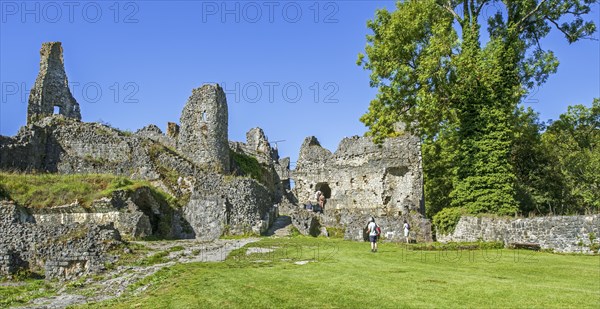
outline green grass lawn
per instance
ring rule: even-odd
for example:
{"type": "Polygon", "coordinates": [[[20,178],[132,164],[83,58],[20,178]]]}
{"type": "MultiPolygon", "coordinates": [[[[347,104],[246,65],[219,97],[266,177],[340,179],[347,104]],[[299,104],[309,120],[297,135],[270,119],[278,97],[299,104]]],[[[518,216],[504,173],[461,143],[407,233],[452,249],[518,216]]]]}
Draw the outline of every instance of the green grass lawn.
{"type": "Polygon", "coordinates": [[[256,308],[415,308],[431,307],[440,308],[456,307],[499,308],[598,308],[600,304],[600,256],[564,255],[528,251],[499,249],[452,251],[412,251],[399,244],[382,244],[378,253],[371,253],[367,243],[317,238],[296,237],[287,239],[264,239],[248,246],[278,247],[273,253],[254,254],[247,256],[244,249],[238,250],[222,263],[181,264],[161,271],[134,286],[128,294],[118,299],[88,306],[95,308],[113,307],[120,308],[224,308],[233,307],[256,308]],[[134,293],[135,288],[150,285],[144,292],[134,293]],[[294,261],[312,260],[307,265],[295,265],[294,261]]]}

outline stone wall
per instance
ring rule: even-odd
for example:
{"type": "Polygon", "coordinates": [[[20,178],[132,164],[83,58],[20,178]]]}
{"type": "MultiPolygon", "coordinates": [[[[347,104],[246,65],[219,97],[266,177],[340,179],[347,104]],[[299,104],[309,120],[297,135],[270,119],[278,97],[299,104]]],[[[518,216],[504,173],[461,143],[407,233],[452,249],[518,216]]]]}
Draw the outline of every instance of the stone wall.
{"type": "Polygon", "coordinates": [[[193,192],[188,203],[184,208],[184,217],[194,230],[196,238],[202,240],[213,240],[224,234],[235,235],[240,235],[252,233],[257,234],[265,232],[272,222],[271,209],[273,205],[272,193],[263,185],[252,179],[246,178],[232,178],[215,175],[207,175],[194,184],[193,192]]]}
{"type": "Polygon", "coordinates": [[[285,175],[290,163],[284,168],[275,167],[279,164],[277,153],[270,145],[262,129],[254,128],[247,135],[247,143],[234,143],[240,152],[256,157],[265,168],[264,182],[233,177],[229,174],[231,161],[228,137],[228,110],[225,93],[219,85],[205,85],[193,90],[181,113],[180,124],[169,122],[166,136],[156,125],[150,125],[133,133],[121,131],[104,124],[80,122],[79,106],[71,96],[65,71],[61,44],[56,42],[42,44],[39,76],[30,95],[27,124],[13,137],[0,136],[0,170],[19,172],[44,172],[64,174],[98,173],[147,180],[153,185],[177,198],[186,205],[177,211],[154,204],[151,200],[143,199],[123,208],[113,205],[118,199],[112,198],[105,209],[95,207],[91,210],[83,210],[79,205],[70,205],[35,214],[37,219],[46,226],[76,223],[104,224],[111,221],[126,235],[136,237],[160,234],[178,238],[197,237],[210,241],[226,233],[242,233],[262,231],[273,219],[271,208],[274,201],[280,200],[284,190],[278,171],[285,175]],[[60,115],[52,115],[55,105],[60,107],[60,115]]]}
{"type": "Polygon", "coordinates": [[[107,173],[119,175],[127,175],[142,174],[141,178],[153,178],[145,171],[153,171],[153,166],[148,150],[154,142],[147,139],[135,136],[129,136],[117,130],[98,123],[83,123],[59,116],[51,116],[22,128],[15,137],[8,137],[0,140],[0,168],[4,170],[49,172],[69,174],[74,173],[107,173]]]}
{"type": "Polygon", "coordinates": [[[224,186],[224,194],[227,198],[227,224],[229,228],[229,233],[234,235],[251,232],[255,234],[259,234],[265,232],[270,225],[264,223],[269,221],[268,215],[271,208],[274,204],[271,192],[266,187],[251,179],[247,178],[236,178],[224,186]]]}
{"type": "Polygon", "coordinates": [[[83,208],[78,202],[68,205],[37,209],[28,209],[34,218],[38,225],[90,224],[103,225],[113,224],[121,235],[133,239],[137,239],[149,236],[154,236],[162,238],[194,238],[193,231],[187,222],[182,219],[181,210],[154,195],[149,187],[140,187],[133,191],[116,190],[111,197],[103,198],[92,202],[91,207],[83,208]]]}
{"type": "MultiPolygon", "coordinates": [[[[229,146],[232,152],[255,158],[261,166],[263,172],[261,181],[273,194],[273,199],[275,203],[280,203],[285,194],[286,190],[290,190],[290,161],[289,156],[280,160],[278,152],[275,148],[271,147],[269,141],[261,128],[256,127],[249,130],[246,134],[246,143],[229,141],[229,146]]],[[[237,164],[232,157],[231,167],[233,172],[238,175],[245,176],[237,164]]]]}
{"type": "Polygon", "coordinates": [[[64,69],[63,50],[60,42],[43,43],[40,53],[40,70],[30,94],[29,98],[27,114],[27,124],[32,123],[39,119],[54,113],[54,107],[58,107],[60,115],[78,120],[81,120],[80,108],[70,91],[67,76],[64,69]]]}
{"type": "MultiPolygon", "coordinates": [[[[368,236],[365,231],[369,219],[372,215],[370,211],[366,210],[350,210],[346,209],[328,210],[320,213],[298,208],[290,209],[283,208],[280,213],[290,215],[293,225],[304,235],[318,236],[323,235],[324,229],[333,228],[344,231],[344,239],[356,241],[368,241],[368,236]]],[[[411,230],[410,239],[419,242],[428,242],[432,241],[431,228],[431,224],[429,220],[424,218],[421,215],[417,214],[413,216],[383,216],[375,217],[375,221],[382,228],[382,240],[387,241],[405,241],[403,233],[403,228],[404,218],[411,226],[411,230]]]]}
{"type": "MultiPolygon", "coordinates": [[[[176,138],[178,134],[178,129],[171,128],[171,131],[176,131],[177,134],[173,133],[165,135],[156,125],[151,124],[135,132],[135,134],[142,137],[147,138],[160,143],[165,146],[169,147],[176,150],[177,144],[176,146],[177,141],[176,138]]],[[[176,124],[172,124],[171,127],[176,124]]]]}
{"type": "Polygon", "coordinates": [[[228,125],[228,110],[225,93],[219,85],[208,85],[208,84],[192,90],[192,94],[189,98],[182,112],[180,120],[180,127],[178,139],[178,151],[199,166],[222,173],[229,173],[229,164],[228,125]]]}
{"type": "Polygon", "coordinates": [[[385,239],[396,241],[403,240],[403,223],[405,219],[413,226],[412,237],[418,241],[431,241],[431,226],[429,220],[424,218],[423,187],[423,179],[421,161],[420,142],[418,138],[410,135],[404,135],[399,137],[385,139],[381,145],[374,144],[372,139],[367,137],[353,137],[343,139],[334,154],[322,147],[315,137],[306,138],[301,148],[296,168],[290,177],[296,182],[293,192],[299,203],[288,207],[293,222],[302,233],[319,230],[308,226],[317,224],[323,227],[331,227],[345,229],[345,239],[361,240],[365,238],[363,231],[371,215],[382,228],[385,239]],[[316,204],[315,194],[317,190],[323,192],[327,200],[323,214],[307,214],[302,205],[309,203],[316,204]]]}
{"type": "Polygon", "coordinates": [[[374,144],[369,137],[358,137],[346,138],[341,141],[335,154],[323,148],[315,137],[306,138],[301,148],[296,168],[291,175],[296,184],[295,192],[299,201],[303,203],[314,200],[314,195],[317,190],[323,191],[327,199],[327,209],[371,209],[375,214],[392,213],[401,214],[413,211],[424,213],[423,204],[423,182],[421,164],[420,143],[418,138],[408,135],[387,139],[380,145],[374,144]]]}
{"type": "Polygon", "coordinates": [[[40,225],[35,223],[33,217],[28,214],[26,210],[10,202],[0,201],[0,264],[0,277],[10,276],[23,269],[45,273],[46,279],[72,279],[82,275],[96,273],[104,269],[105,263],[114,261],[115,258],[107,253],[112,248],[120,244],[120,234],[110,225],[80,224],[52,225],[40,225]]]}
{"type": "MultiPolygon", "coordinates": [[[[186,204],[181,212],[173,213],[170,237],[183,238],[193,237],[197,235],[203,239],[216,239],[222,234],[205,233],[212,225],[223,225],[221,232],[243,233],[240,230],[247,230],[260,223],[255,219],[264,217],[273,203],[276,193],[271,189],[260,186],[255,180],[245,179],[241,181],[224,181],[225,176],[203,170],[188,159],[166,146],[161,141],[152,139],[149,132],[157,135],[159,131],[147,129],[132,135],[127,134],[98,123],[83,123],[59,116],[51,116],[25,127],[14,137],[5,137],[0,140],[0,169],[18,171],[44,171],[65,174],[88,173],[104,173],[146,180],[170,194],[183,200],[192,196],[194,190],[201,190],[199,196],[223,196],[231,201],[233,207],[225,209],[224,213],[231,218],[238,218],[229,224],[217,217],[201,229],[199,222],[189,225],[186,221],[184,213],[190,214],[188,207],[197,208],[195,203],[186,204]],[[246,199],[254,202],[249,207],[256,212],[249,216],[238,217],[235,212],[238,207],[242,207],[246,199]],[[248,196],[238,196],[238,194],[251,194],[248,196]],[[262,197],[265,191],[268,198],[262,197]],[[256,183],[248,186],[248,182],[256,183]],[[228,229],[224,228],[227,223],[228,229]]],[[[116,225],[125,234],[140,238],[151,232],[147,227],[148,218],[151,225],[155,226],[154,217],[171,215],[170,209],[160,209],[159,214],[149,215],[152,212],[115,210],[121,214],[86,214],[68,215],[48,214],[39,217],[42,222],[89,222],[104,223],[117,218],[116,225]]],[[[141,202],[140,209],[153,204],[146,200],[141,202]]],[[[109,211],[94,209],[93,212],[100,213],[109,211]]],[[[275,171],[268,176],[274,181],[275,171]]],[[[199,213],[191,217],[201,216],[205,211],[199,213]]],[[[272,163],[268,168],[274,170],[272,163]]],[[[156,234],[154,227],[151,233],[156,234]]],[[[206,221],[209,217],[201,219],[206,221]]]]}
{"type": "MultiPolygon", "coordinates": [[[[487,241],[501,241],[508,245],[516,243],[537,244],[543,249],[551,249],[557,252],[576,252],[591,253],[589,246],[591,245],[590,236],[600,237],[600,214],[583,216],[561,216],[514,219],[483,217],[475,217],[465,216],[461,218],[452,234],[448,235],[438,235],[437,238],[439,242],[460,241],[469,242],[482,240],[487,241]]],[[[598,243],[597,237],[593,242],[598,243]]]]}

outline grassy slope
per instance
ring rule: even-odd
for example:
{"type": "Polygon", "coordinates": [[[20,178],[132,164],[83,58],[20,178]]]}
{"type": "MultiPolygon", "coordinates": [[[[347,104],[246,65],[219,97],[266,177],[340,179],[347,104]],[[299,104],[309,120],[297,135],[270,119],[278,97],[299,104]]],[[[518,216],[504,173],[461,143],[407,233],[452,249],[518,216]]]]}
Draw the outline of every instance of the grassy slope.
{"type": "Polygon", "coordinates": [[[148,182],[142,181],[133,181],[126,178],[109,175],[91,174],[62,175],[58,174],[30,174],[0,173],[0,198],[8,198],[15,201],[21,205],[33,208],[39,208],[69,204],[77,200],[85,207],[89,207],[92,201],[104,197],[109,197],[116,190],[134,190],[139,187],[146,186],[150,187],[154,192],[166,199],[169,199],[165,194],[153,188],[148,182]]]}
{"type": "Polygon", "coordinates": [[[371,254],[366,243],[298,237],[284,240],[264,239],[258,245],[267,247],[276,246],[281,247],[273,254],[252,255],[248,258],[241,251],[223,263],[203,263],[178,265],[160,272],[138,285],[151,284],[147,290],[138,296],[128,295],[119,299],[94,305],[89,307],[144,308],[216,308],[227,307],[278,308],[326,308],[471,307],[498,308],[597,307],[600,303],[600,256],[561,255],[510,250],[427,252],[408,251],[398,244],[383,244],[378,253],[371,254]],[[300,266],[280,259],[303,260],[318,256],[319,261],[300,266]],[[256,263],[249,260],[271,260],[267,263],[256,263]]]}
{"type": "Polygon", "coordinates": [[[33,279],[28,279],[15,286],[8,285],[4,287],[3,282],[0,282],[0,308],[6,308],[10,306],[22,306],[31,300],[36,298],[49,296],[54,294],[54,290],[52,286],[48,284],[42,279],[35,280],[33,279]]]}

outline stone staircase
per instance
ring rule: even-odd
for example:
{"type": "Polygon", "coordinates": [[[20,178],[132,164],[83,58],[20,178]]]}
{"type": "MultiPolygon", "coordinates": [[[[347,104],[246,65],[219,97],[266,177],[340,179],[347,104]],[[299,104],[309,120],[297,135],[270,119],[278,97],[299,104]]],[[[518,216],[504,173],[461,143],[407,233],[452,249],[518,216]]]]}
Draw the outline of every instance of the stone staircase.
{"type": "Polygon", "coordinates": [[[267,237],[268,236],[281,237],[286,237],[291,235],[291,228],[292,224],[291,217],[289,216],[279,216],[274,222],[270,229],[266,232],[267,237]]]}

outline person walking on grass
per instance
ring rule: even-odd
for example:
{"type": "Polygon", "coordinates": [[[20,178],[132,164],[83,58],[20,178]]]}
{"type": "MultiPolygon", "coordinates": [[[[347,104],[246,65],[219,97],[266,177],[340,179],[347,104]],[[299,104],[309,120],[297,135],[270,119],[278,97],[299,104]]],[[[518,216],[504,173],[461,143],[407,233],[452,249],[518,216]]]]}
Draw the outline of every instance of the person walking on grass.
{"type": "Polygon", "coordinates": [[[404,236],[407,244],[409,243],[410,227],[409,223],[406,221],[408,220],[404,220],[404,224],[403,226],[404,232],[404,236]]]}
{"type": "Polygon", "coordinates": [[[369,239],[371,244],[371,252],[377,252],[377,246],[378,234],[377,225],[373,217],[370,217],[369,222],[367,226],[367,231],[369,235],[369,239]]]}

